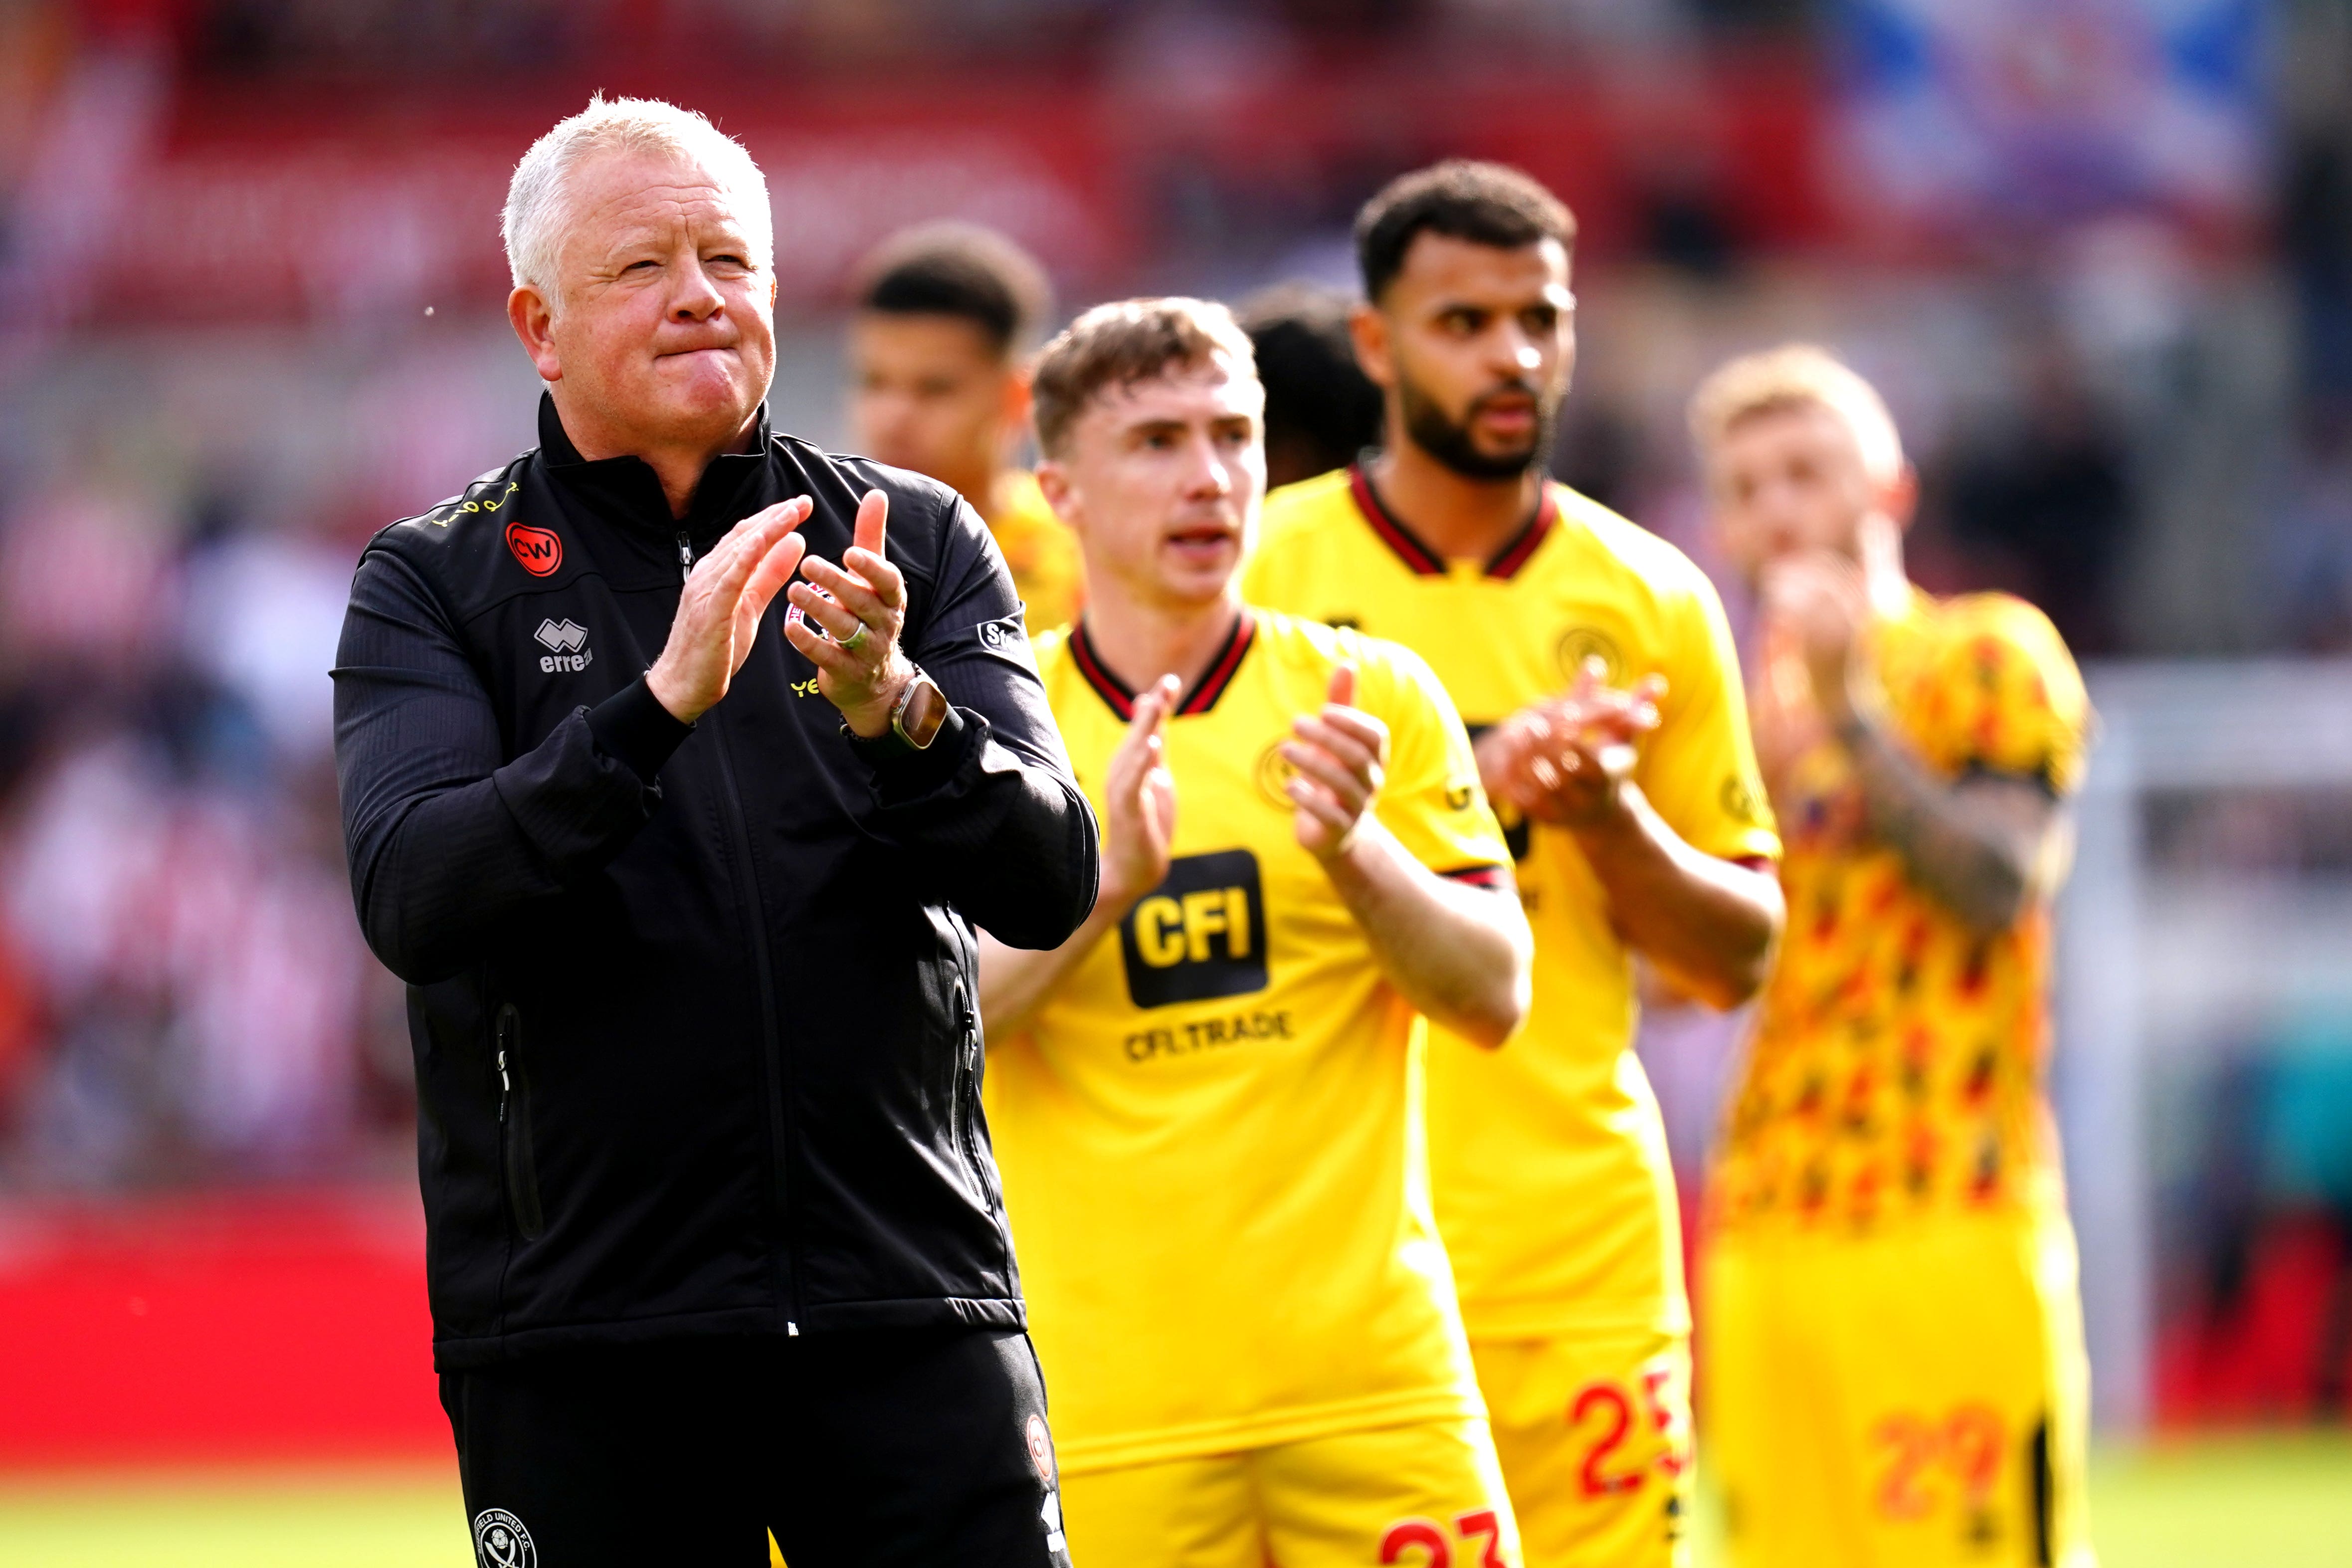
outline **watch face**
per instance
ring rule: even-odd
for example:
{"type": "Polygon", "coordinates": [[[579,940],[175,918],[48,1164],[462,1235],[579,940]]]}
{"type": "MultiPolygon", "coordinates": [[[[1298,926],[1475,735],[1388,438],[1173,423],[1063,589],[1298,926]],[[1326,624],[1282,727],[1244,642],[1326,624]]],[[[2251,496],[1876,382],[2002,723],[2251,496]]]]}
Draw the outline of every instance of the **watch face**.
{"type": "Polygon", "coordinates": [[[898,723],[899,733],[908,743],[919,749],[929,747],[945,719],[948,704],[943,693],[928,676],[919,675],[910,687],[898,723]]]}

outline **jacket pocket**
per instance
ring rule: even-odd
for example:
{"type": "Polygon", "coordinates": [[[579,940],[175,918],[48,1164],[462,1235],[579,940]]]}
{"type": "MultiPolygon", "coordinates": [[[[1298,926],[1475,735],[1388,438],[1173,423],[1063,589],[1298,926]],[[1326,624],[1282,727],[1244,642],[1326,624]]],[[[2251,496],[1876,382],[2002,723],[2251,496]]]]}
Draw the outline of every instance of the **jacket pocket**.
{"type": "Polygon", "coordinates": [[[955,1096],[950,1109],[952,1137],[983,1201],[993,1203],[997,1194],[981,1145],[982,1113],[980,1087],[982,1056],[982,1036],[977,1014],[964,983],[959,978],[951,994],[957,1036],[955,1043],[955,1096]]]}
{"type": "Polygon", "coordinates": [[[529,1079],[522,1061],[520,1010],[510,1002],[501,1006],[496,1019],[496,1062],[499,1077],[499,1119],[504,1182],[510,1215],[523,1240],[535,1240],[545,1230],[532,1144],[529,1079]]]}

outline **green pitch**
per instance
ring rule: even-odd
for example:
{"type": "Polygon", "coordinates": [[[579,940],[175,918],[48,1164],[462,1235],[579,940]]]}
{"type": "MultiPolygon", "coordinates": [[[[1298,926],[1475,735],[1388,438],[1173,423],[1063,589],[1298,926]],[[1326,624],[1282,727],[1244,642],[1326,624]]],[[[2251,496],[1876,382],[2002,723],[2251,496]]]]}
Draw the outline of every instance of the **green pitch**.
{"type": "MultiPolygon", "coordinates": [[[[326,1561],[343,1568],[470,1568],[471,1559],[451,1465],[0,1476],[0,1563],[16,1568],[304,1568],[326,1561]]],[[[2105,1568],[2343,1568],[2352,1552],[2352,1435],[2339,1433],[2202,1439],[2100,1454],[2094,1471],[2094,1521],[2105,1568]]],[[[1719,1563],[1703,1518],[1698,1568],[1719,1563]]]]}

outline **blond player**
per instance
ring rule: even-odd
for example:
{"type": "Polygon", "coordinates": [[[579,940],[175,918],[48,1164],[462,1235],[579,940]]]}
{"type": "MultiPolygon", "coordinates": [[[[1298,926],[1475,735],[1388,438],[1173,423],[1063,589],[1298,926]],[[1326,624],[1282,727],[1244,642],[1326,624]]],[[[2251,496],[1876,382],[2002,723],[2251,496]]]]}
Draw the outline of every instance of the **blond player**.
{"type": "Polygon", "coordinates": [[[1630,1567],[1681,1562],[1689,1473],[1688,1321],[1673,1180],[1657,1107],[1633,1052],[1635,954],[1719,1006],[1743,1000],[1762,980],[1780,916],[1775,837],[1755,772],[1737,665],[1717,597],[1692,563],[1662,541],[1545,477],[1543,459],[1573,359],[1570,214],[1533,180],[1491,164],[1449,163],[1403,177],[1369,204],[1357,226],[1367,300],[1353,321],[1360,360],[1385,393],[1387,447],[1371,464],[1295,486],[1269,499],[1264,542],[1244,584],[1249,601],[1404,642],[1426,658],[1477,733],[1481,772],[1509,828],[1537,948],[1533,1012],[1524,1035],[1500,1054],[1438,1037],[1430,1051],[1428,1128],[1436,1209],[1530,1564],[1630,1567]]]}
{"type": "Polygon", "coordinates": [[[1795,345],[1728,363],[1696,393],[1691,417],[1724,550],[1758,587],[1764,623],[1754,708],[1769,791],[1790,831],[1783,872],[1791,921],[1711,1186],[1705,1290],[1707,1439],[1729,1503],[1735,1561],[1745,1568],[2024,1568],[2091,1563],[2081,1500],[2086,1387],[2073,1245],[2042,1080],[2052,898],[2066,858],[2063,800],[2082,774],[2088,710],[2077,670],[2051,624],[2029,605],[2000,594],[1932,600],[1906,580],[1899,538],[1916,491],[1887,409],[1863,378],[1820,350],[1795,345]]]}
{"type": "Polygon", "coordinates": [[[1040,640],[1038,665],[1079,776],[1105,826],[1105,876],[1094,915],[1065,947],[1041,955],[983,943],[980,982],[990,1057],[988,1107],[1055,1427],[1068,1539],[1076,1561],[1131,1568],[1372,1568],[1384,1563],[1517,1564],[1518,1545],[1426,1199],[1416,1111],[1424,1014],[1488,1047],[1513,1032],[1526,1007],[1528,931],[1504,883],[1508,853],[1480,791],[1466,736],[1424,664],[1395,645],[1242,607],[1235,578],[1263,495],[1262,401],[1248,342],[1222,306],[1167,299],[1103,306],[1082,316],[1042,357],[1036,379],[1042,484],[1083,543],[1094,596],[1073,630],[1040,640]]]}
{"type": "Polygon", "coordinates": [[[952,223],[922,226],[888,240],[863,263],[847,342],[852,439],[866,456],[940,479],[956,489],[979,511],[1004,555],[1033,631],[1065,625],[1075,616],[1084,594],[1076,542],[1045,504],[1033,476],[1010,462],[1027,427],[1029,394],[1024,358],[1051,313],[1050,286],[1039,265],[1010,239],[985,227],[952,223]]]}

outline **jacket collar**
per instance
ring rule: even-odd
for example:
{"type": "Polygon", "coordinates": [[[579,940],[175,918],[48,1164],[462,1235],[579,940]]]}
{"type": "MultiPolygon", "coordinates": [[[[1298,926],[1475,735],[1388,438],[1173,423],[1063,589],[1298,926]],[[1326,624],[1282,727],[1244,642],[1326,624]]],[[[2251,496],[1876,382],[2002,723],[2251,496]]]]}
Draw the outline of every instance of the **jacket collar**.
{"type": "Polygon", "coordinates": [[[622,524],[667,534],[682,531],[698,542],[718,536],[745,515],[745,505],[767,463],[772,435],[768,407],[763,400],[759,409],[750,451],[718,455],[704,469],[684,519],[673,520],[658,479],[651,466],[634,455],[593,460],[583,458],[563,427],[551,395],[542,392],[538,416],[540,445],[548,474],[596,512],[622,524]]]}

